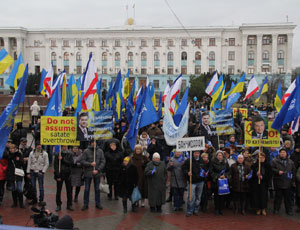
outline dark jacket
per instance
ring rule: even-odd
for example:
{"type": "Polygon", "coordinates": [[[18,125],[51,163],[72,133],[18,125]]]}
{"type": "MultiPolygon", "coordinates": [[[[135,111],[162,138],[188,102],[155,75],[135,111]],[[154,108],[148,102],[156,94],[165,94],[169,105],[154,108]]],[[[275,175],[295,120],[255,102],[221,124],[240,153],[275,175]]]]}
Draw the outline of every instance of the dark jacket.
{"type": "MultiPolygon", "coordinates": [[[[192,184],[195,184],[204,181],[205,179],[204,177],[200,177],[200,171],[202,167],[206,172],[208,170],[204,168],[206,167],[206,166],[202,158],[200,156],[199,160],[196,160],[193,156],[192,161],[192,184]]],[[[187,159],[184,163],[184,165],[182,166],[187,179],[189,181],[190,176],[189,178],[188,174],[190,170],[190,159],[187,159]]]]}
{"type": "Polygon", "coordinates": [[[291,154],[290,158],[294,163],[296,171],[300,166],[300,152],[298,152],[294,151],[293,154],[291,154]]]}
{"type": "Polygon", "coordinates": [[[287,158],[286,160],[286,164],[284,165],[280,156],[277,156],[272,162],[273,180],[275,189],[276,188],[285,189],[289,189],[294,181],[295,181],[296,170],[295,169],[294,163],[291,159],[287,158]],[[287,175],[289,171],[291,171],[293,176],[292,179],[288,179],[287,175]],[[279,171],[283,171],[284,173],[281,175],[279,175],[279,171]]]}
{"type": "Polygon", "coordinates": [[[84,176],[90,178],[94,176],[96,177],[100,177],[100,175],[104,173],[105,163],[105,159],[103,151],[99,148],[96,149],[96,153],[95,160],[96,163],[95,170],[98,170],[98,174],[94,175],[93,174],[94,167],[90,165],[94,160],[94,148],[90,147],[84,150],[81,163],[83,164],[84,170],[84,176]]]}
{"type": "Polygon", "coordinates": [[[59,169],[59,158],[58,160],[59,154],[56,155],[54,161],[54,178],[55,180],[59,178],[65,180],[70,178],[71,170],[71,168],[73,164],[73,159],[72,154],[69,150],[65,151],[62,150],[61,152],[62,160],[61,158],[60,168],[60,172],[59,169]]]}
{"type": "Polygon", "coordinates": [[[17,125],[17,129],[12,132],[11,134],[11,138],[14,144],[16,144],[17,148],[20,144],[20,139],[24,137],[25,138],[27,137],[27,133],[26,128],[25,130],[22,126],[22,122],[18,122],[17,125]]]}
{"type": "Polygon", "coordinates": [[[7,155],[8,164],[6,174],[6,180],[14,181],[14,180],[18,181],[22,181],[23,179],[23,177],[17,176],[15,176],[15,168],[23,169],[24,165],[23,157],[21,153],[18,151],[14,153],[9,152],[8,157],[7,155]],[[16,158],[19,157],[19,158],[17,161],[16,158]]]}
{"type": "Polygon", "coordinates": [[[138,181],[137,168],[132,164],[130,163],[126,166],[122,165],[120,169],[119,186],[118,192],[118,196],[122,197],[123,198],[131,198],[131,195],[135,186],[137,186],[138,181]]]}
{"type": "Polygon", "coordinates": [[[218,187],[218,180],[221,175],[220,173],[224,170],[225,173],[222,175],[225,175],[225,177],[228,177],[229,170],[229,166],[225,158],[221,161],[217,161],[219,160],[217,158],[213,158],[211,162],[209,171],[211,176],[212,184],[213,189],[217,189],[218,187]]]}
{"type": "MultiPolygon", "coordinates": [[[[265,162],[262,162],[261,165],[261,171],[262,178],[260,182],[262,186],[263,185],[268,186],[269,183],[272,177],[272,168],[270,164],[265,160],[265,162]]],[[[251,181],[250,179],[251,183],[253,183],[258,184],[258,180],[257,173],[259,169],[259,162],[257,161],[256,163],[251,166],[251,168],[253,171],[251,181]]]]}
{"type": "Polygon", "coordinates": [[[232,191],[237,192],[248,192],[249,188],[249,184],[247,178],[246,180],[246,175],[248,175],[250,171],[250,167],[247,165],[243,164],[243,168],[244,174],[242,175],[243,177],[243,179],[240,178],[240,176],[238,168],[238,163],[234,163],[230,168],[230,185],[232,189],[232,191]]]}
{"type": "Polygon", "coordinates": [[[167,170],[171,172],[171,187],[178,188],[185,188],[186,186],[186,177],[183,170],[182,165],[182,163],[178,161],[178,158],[174,157],[172,157],[169,162],[167,168],[167,170]],[[170,162],[173,162],[174,164],[172,167],[170,164],[170,162]]]}

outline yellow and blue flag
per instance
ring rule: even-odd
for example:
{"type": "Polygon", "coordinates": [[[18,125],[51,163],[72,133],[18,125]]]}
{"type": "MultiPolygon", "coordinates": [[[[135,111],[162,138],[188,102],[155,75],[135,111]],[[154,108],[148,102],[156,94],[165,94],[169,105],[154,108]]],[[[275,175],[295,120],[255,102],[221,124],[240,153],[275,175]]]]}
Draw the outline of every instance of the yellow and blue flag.
{"type": "Polygon", "coordinates": [[[55,88],[52,90],[54,90],[53,94],[50,99],[46,109],[44,113],[44,116],[62,116],[62,88],[60,84],[57,84],[55,88]]]}
{"type": "Polygon", "coordinates": [[[124,100],[126,100],[128,97],[130,92],[129,81],[129,74],[130,72],[129,69],[126,75],[124,80],[122,92],[124,100]]]}
{"type": "Polygon", "coordinates": [[[266,76],[264,81],[258,93],[257,98],[255,101],[257,103],[259,102],[261,95],[267,92],[268,90],[268,81],[267,76],[266,76]]]}
{"type": "Polygon", "coordinates": [[[5,83],[12,87],[16,90],[17,90],[18,84],[18,80],[22,77],[25,70],[25,67],[23,61],[22,54],[21,52],[8,78],[5,83]]]}
{"type": "Polygon", "coordinates": [[[282,99],[283,95],[282,96],[281,82],[279,82],[279,83],[276,95],[274,102],[274,106],[275,106],[277,112],[279,112],[283,105],[282,103],[282,99]]]}
{"type": "Polygon", "coordinates": [[[1,74],[13,63],[13,59],[7,52],[4,48],[1,50],[0,51],[0,74],[1,74]]]}
{"type": "Polygon", "coordinates": [[[2,113],[0,117],[0,159],[2,158],[3,154],[4,151],[6,147],[6,143],[8,139],[9,134],[12,128],[14,123],[14,119],[18,111],[18,110],[20,103],[24,102],[26,88],[28,76],[28,65],[26,65],[26,67],[18,88],[15,93],[11,101],[6,107],[2,113]]]}
{"type": "Polygon", "coordinates": [[[176,126],[180,126],[179,125],[181,121],[183,116],[184,116],[186,109],[188,106],[188,98],[189,88],[187,88],[183,97],[182,98],[177,110],[176,111],[173,117],[174,123],[176,126]]]}
{"type": "Polygon", "coordinates": [[[40,83],[39,92],[42,93],[44,86],[44,84],[43,83],[45,78],[47,74],[47,72],[43,67],[41,74],[41,78],[40,83]]]}
{"type": "Polygon", "coordinates": [[[223,75],[222,73],[218,81],[218,82],[214,88],[212,95],[211,94],[212,99],[211,104],[211,108],[214,108],[215,107],[215,103],[217,100],[222,94],[221,95],[224,85],[223,79],[223,75]]]}

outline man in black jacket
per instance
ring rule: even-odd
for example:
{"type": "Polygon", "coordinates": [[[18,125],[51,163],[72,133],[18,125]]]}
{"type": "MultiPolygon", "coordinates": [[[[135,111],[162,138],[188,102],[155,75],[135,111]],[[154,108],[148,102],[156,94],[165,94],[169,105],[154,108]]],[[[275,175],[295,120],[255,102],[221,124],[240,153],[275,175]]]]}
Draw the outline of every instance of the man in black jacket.
{"type": "Polygon", "coordinates": [[[73,163],[73,160],[72,153],[68,150],[68,146],[61,146],[61,154],[57,154],[55,157],[54,162],[54,178],[57,182],[56,201],[57,206],[56,211],[60,211],[62,202],[61,199],[61,194],[63,183],[64,181],[65,183],[67,194],[67,209],[71,211],[73,211],[74,210],[72,206],[72,197],[71,176],[70,178],[71,171],[71,167],[73,163]]]}

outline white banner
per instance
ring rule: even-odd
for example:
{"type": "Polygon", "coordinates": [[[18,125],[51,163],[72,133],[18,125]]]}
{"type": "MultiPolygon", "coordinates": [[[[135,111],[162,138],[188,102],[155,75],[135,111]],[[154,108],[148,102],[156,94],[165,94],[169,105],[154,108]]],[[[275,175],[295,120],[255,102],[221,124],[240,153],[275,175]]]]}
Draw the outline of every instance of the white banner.
{"type": "Polygon", "coordinates": [[[182,138],[178,140],[177,139],[176,147],[176,151],[181,151],[179,152],[185,151],[189,151],[204,150],[205,148],[205,137],[203,136],[197,136],[199,137],[182,138]]]}

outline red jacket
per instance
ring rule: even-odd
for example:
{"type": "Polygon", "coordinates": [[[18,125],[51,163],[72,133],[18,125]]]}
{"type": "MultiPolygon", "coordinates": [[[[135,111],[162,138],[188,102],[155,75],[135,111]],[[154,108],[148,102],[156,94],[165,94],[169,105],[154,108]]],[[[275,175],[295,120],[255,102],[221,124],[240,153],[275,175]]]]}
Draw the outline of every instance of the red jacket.
{"type": "Polygon", "coordinates": [[[8,160],[6,159],[1,159],[0,162],[0,180],[5,180],[6,176],[6,172],[8,164],[8,160]]]}

